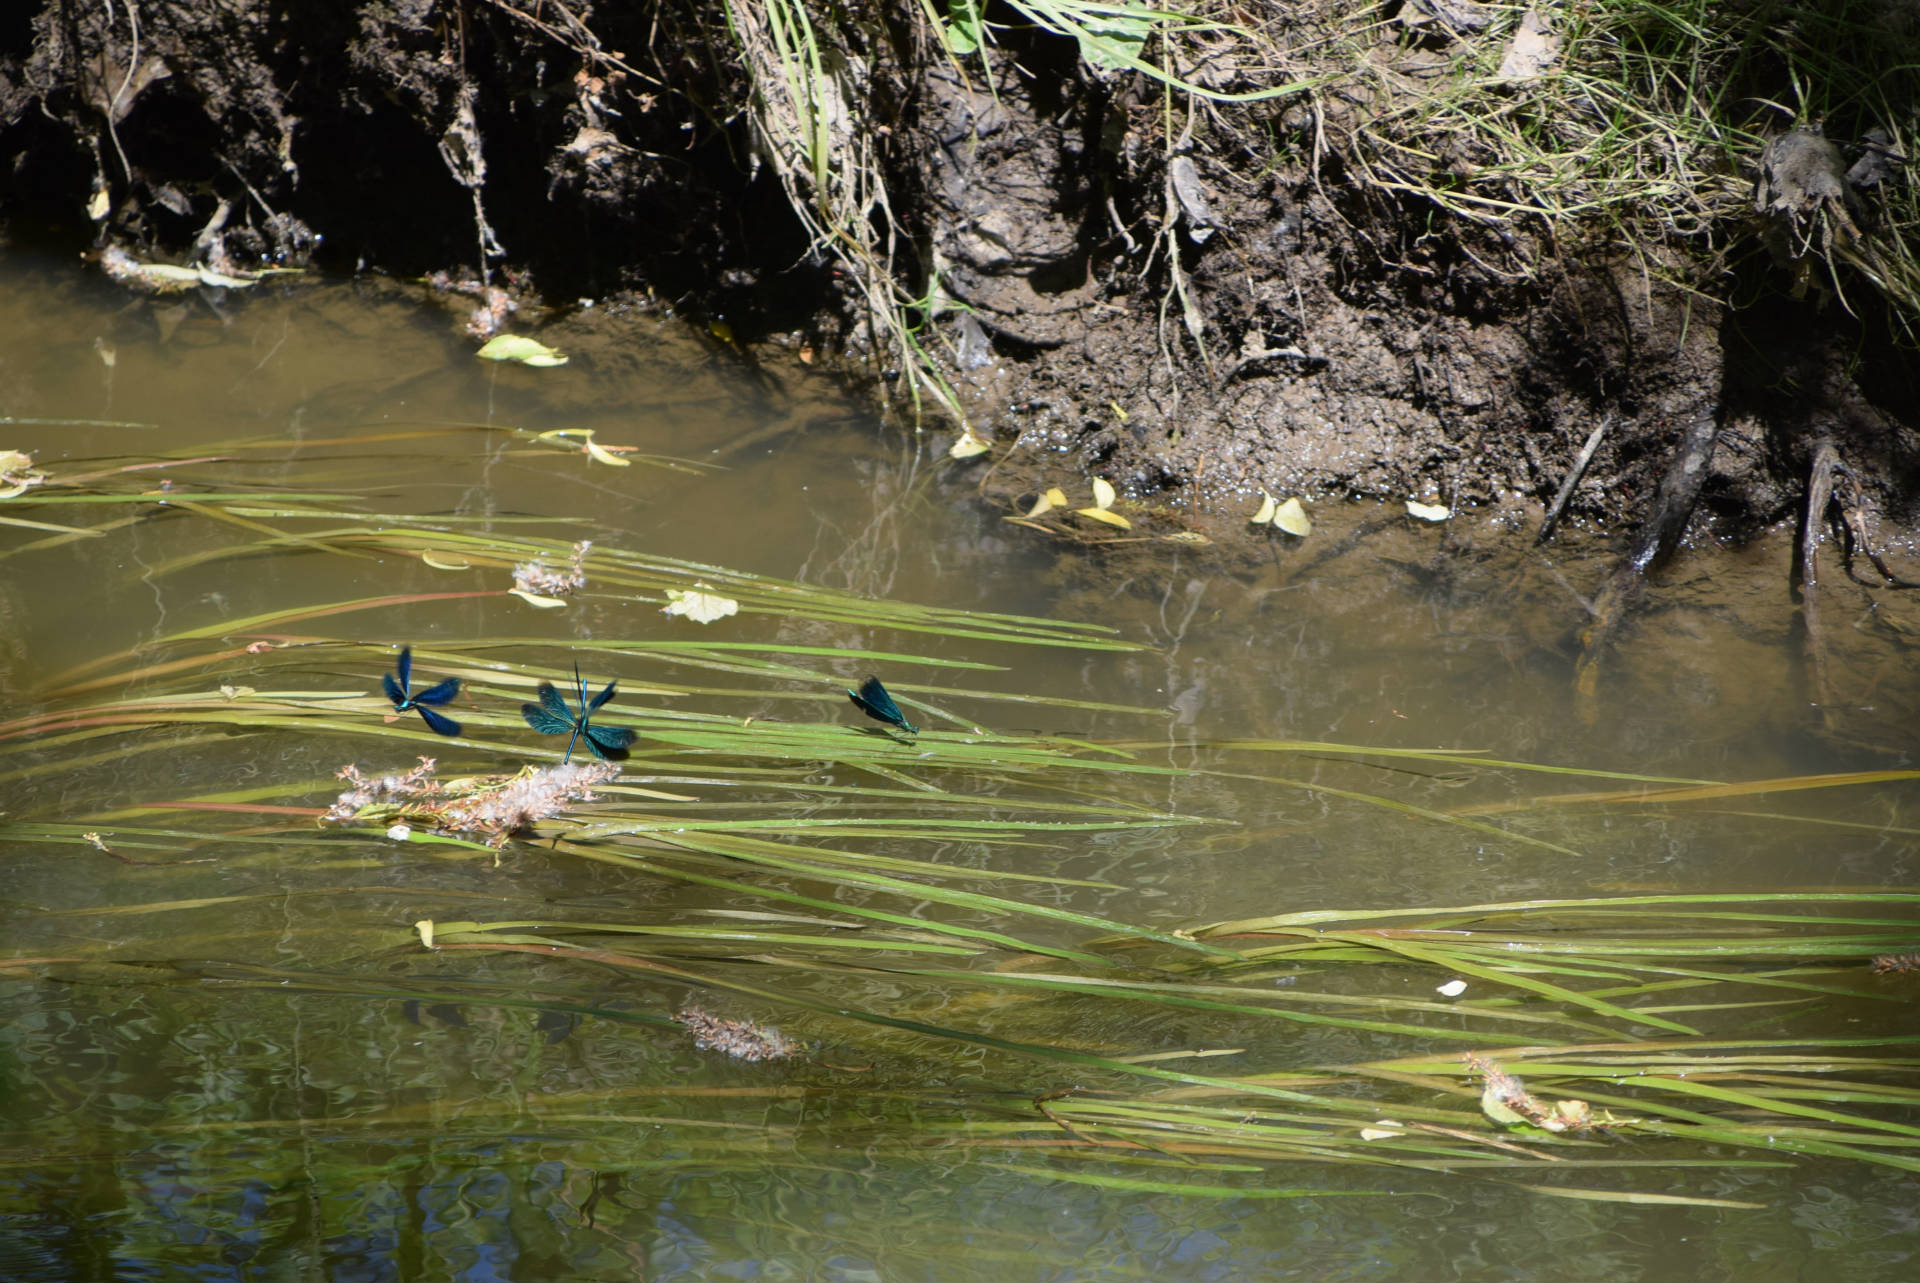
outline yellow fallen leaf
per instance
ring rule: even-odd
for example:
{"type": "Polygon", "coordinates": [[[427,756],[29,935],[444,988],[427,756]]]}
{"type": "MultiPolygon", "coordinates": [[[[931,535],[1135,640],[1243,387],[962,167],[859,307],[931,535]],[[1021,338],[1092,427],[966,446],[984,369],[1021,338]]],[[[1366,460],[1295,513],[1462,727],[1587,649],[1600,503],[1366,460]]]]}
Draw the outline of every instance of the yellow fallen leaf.
{"type": "Polygon", "coordinates": [[[1050,494],[1042,494],[1034,504],[1024,515],[1030,519],[1052,510],[1055,506],[1050,494]]]}
{"type": "Polygon", "coordinates": [[[968,430],[962,434],[948,450],[949,457],[956,459],[970,458],[987,452],[990,448],[990,444],[968,430]]]}
{"type": "Polygon", "coordinates": [[[631,466],[631,461],[617,456],[613,454],[593,440],[590,434],[584,443],[586,452],[594,459],[610,466],[623,467],[631,466]]]}
{"type": "Polygon", "coordinates": [[[1277,507],[1272,519],[1272,524],[1290,534],[1300,537],[1304,537],[1311,533],[1312,524],[1298,498],[1290,498],[1277,507]]]}
{"type": "Polygon", "coordinates": [[[1063,490],[1058,487],[1051,487],[1045,493],[1044,497],[1053,507],[1067,507],[1068,500],[1063,490]]]}
{"type": "Polygon", "coordinates": [[[670,589],[666,591],[670,604],[661,610],[664,614],[683,617],[703,625],[732,615],[738,611],[738,602],[720,595],[699,591],[670,589]]]}
{"type": "Polygon", "coordinates": [[[552,367],[566,364],[569,358],[556,350],[528,337],[502,333],[490,340],[475,353],[482,359],[498,361],[513,361],[534,367],[552,367]]]}
{"type": "Polygon", "coordinates": [[[1276,511],[1276,503],[1266,491],[1262,490],[1263,501],[1255,515],[1251,519],[1254,524],[1267,524],[1272,522],[1276,511]]]}
{"type": "Polygon", "coordinates": [[[1100,478],[1094,478],[1092,484],[1095,508],[1104,509],[1111,508],[1116,498],[1116,493],[1113,486],[1105,480],[1100,478]]]}
{"type": "Polygon", "coordinates": [[[1124,517],[1104,507],[1077,509],[1075,514],[1124,529],[1131,529],[1131,523],[1124,517]]]}
{"type": "Polygon", "coordinates": [[[471,568],[472,563],[465,558],[454,554],[441,553],[431,549],[421,552],[421,560],[430,567],[443,570],[461,570],[471,568]]]}
{"type": "Polygon", "coordinates": [[[511,594],[520,598],[529,604],[543,609],[560,608],[567,605],[565,600],[558,598],[543,596],[518,589],[511,589],[511,594]]]}
{"type": "Polygon", "coordinates": [[[1444,505],[1431,505],[1408,499],[1405,503],[1406,510],[1411,516],[1431,522],[1447,521],[1451,514],[1450,509],[1444,505]]]}

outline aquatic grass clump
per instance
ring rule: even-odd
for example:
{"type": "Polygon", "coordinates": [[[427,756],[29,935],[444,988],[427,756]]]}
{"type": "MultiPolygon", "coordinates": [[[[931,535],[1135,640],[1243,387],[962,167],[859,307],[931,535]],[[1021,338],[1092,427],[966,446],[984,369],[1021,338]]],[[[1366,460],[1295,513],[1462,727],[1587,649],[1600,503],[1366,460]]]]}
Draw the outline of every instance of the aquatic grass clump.
{"type": "MultiPolygon", "coordinates": [[[[1396,959],[1432,980],[1385,990],[1365,983],[1364,956],[1321,953],[1310,961],[1318,986],[1275,988],[1267,956],[1245,951],[1237,961],[1159,959],[1186,980],[1120,972],[1068,974],[1024,968],[936,968],[866,956],[818,936],[752,955],[764,965],[788,957],[801,969],[789,986],[752,978],[650,933],[629,934],[617,924],[547,922],[529,937],[525,924],[443,924],[436,948],[535,953],[551,962],[688,984],[804,1017],[810,1034],[874,1055],[891,1046],[913,1057],[986,1052],[996,1077],[1030,1082],[1026,1120],[981,1108],[921,1124],[974,1152],[1046,1154],[1063,1166],[1033,1168],[1033,1174],[1131,1188],[1103,1165],[1127,1154],[1175,1159],[1184,1192],[1237,1196],[1250,1176],[1310,1164],[1362,1165],[1474,1176],[1541,1168],[1539,1194],[1689,1205],[1762,1206],[1676,1191],[1674,1179],[1691,1168],[1734,1170],[1820,1156],[1920,1172],[1920,1034],[1884,1033],[1839,1038],[1817,1031],[1835,994],[1870,1003],[1902,1000],[1874,990],[1865,960],[1889,938],[1912,939],[1920,927],[1920,895],[1864,892],[1832,895],[1858,907],[1845,918],[1770,910],[1768,897],[1623,897],[1540,907],[1497,905],[1405,910],[1408,934],[1431,940],[1459,934],[1462,919],[1557,921],[1561,983],[1542,989],[1513,976],[1476,976],[1463,1000],[1414,996],[1463,971],[1448,953],[1396,959]],[[1637,966],[1658,978],[1623,990],[1613,959],[1621,939],[1573,924],[1610,918],[1638,921],[1649,907],[1675,927],[1743,921],[1739,968],[1700,969],[1694,940],[1644,936],[1637,966]],[[1301,1064],[1262,1025],[1272,1021],[1300,1038],[1343,1030],[1366,1030],[1415,1043],[1446,1039],[1462,1050],[1385,1059],[1301,1064]],[[863,974],[925,983],[941,1005],[918,1017],[851,1001],[863,974]],[[1144,1027],[1122,1013],[1143,1003],[1170,1014],[1156,1046],[1087,1047],[1075,1031],[1144,1027]],[[1776,1032],[1729,1038],[1669,1021],[1682,1011],[1697,1025],[1772,1026],[1776,1032]],[[1566,1183],[1598,1174],[1625,1182],[1611,1190],[1566,1183]],[[1660,996],[1691,988],[1684,1004],[1660,996]]],[[[1523,956],[1536,931],[1471,932],[1523,956]]],[[[741,930],[735,948],[752,950],[752,930],[741,930]]]]}
{"type": "MultiPolygon", "coordinates": [[[[25,867],[55,856],[61,873],[16,896],[14,976],[183,988],[213,1004],[263,992],[525,1024],[510,1106],[459,1101],[464,1137],[518,1155],[529,1126],[566,1132],[569,1156],[629,1161],[632,1117],[722,1138],[689,1151],[710,1164],[743,1131],[801,1171],[849,1144],[908,1162],[941,1157],[1122,1193],[1293,1198],[1340,1188],[1305,1174],[1350,1167],[1439,1180],[1517,1178],[1544,1195],[1742,1208],[1687,1179],[1817,1158],[1920,1171],[1920,1039],[1898,1023],[1920,939],[1920,896],[1891,889],[1623,895],[1416,906],[1275,904],[1284,876],[1233,889],[1232,919],[1169,910],[1167,871],[1205,876],[1211,840],[1257,841],[1193,801],[1220,780],[1279,786],[1316,801],[1315,826],[1340,807],[1368,808],[1368,836],[1449,834],[1537,860],[1576,850],[1570,817],[1625,809],[1666,815],[1842,787],[1878,797],[1915,777],[1899,770],[1732,783],[1525,764],[1460,749],[1375,748],[1310,740],[1170,741],[1161,710],[1022,690],[1010,658],[1046,646],[1092,663],[1141,648],[1087,625],[869,599],[593,543],[417,516],[375,519],[351,496],[275,506],[244,496],[149,512],[209,541],[147,565],[142,591],[198,566],[379,557],[452,589],[302,598],[233,617],[205,610],[56,674],[0,721],[1,845],[25,867]],[[509,587],[515,565],[576,565],[590,579],[569,600],[657,609],[668,592],[709,590],[740,601],[717,635],[538,634],[509,587]],[[569,762],[518,715],[528,695],[569,679],[584,656],[621,689],[621,726],[639,735],[624,763],[569,762]],[[559,1028],[623,1074],[593,1090],[540,1090],[559,1028]],[[458,735],[413,719],[411,669],[389,675],[401,639],[447,691],[458,735]],[[828,1124],[787,1128],[766,1105],[803,1096],[828,1124]],[[1007,709],[1069,727],[1041,733],[992,724],[1007,709]],[[127,874],[92,888],[66,867],[77,859],[127,874]],[[418,631],[459,601],[464,628],[418,631]],[[875,634],[941,637],[934,655],[875,634]],[[1594,777],[1596,792],[1566,793],[1566,775],[1594,777]]],[[[446,1120],[396,1107],[345,1116],[331,1135],[409,1133],[446,1120]]],[[[250,1122],[195,1118],[196,1136],[243,1138],[250,1122]]],[[[59,1154],[91,1152],[77,1128],[59,1154]]]]}

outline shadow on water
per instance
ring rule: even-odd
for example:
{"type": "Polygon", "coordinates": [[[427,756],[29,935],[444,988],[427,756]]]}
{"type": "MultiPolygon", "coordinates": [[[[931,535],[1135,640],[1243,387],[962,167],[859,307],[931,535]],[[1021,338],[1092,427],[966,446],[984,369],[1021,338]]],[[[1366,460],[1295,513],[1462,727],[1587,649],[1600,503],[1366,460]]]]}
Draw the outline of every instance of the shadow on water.
{"type": "Polygon", "coordinates": [[[430,302],[380,282],[138,302],[64,270],[13,262],[0,306],[0,450],[28,450],[47,480],[0,505],[0,834],[9,872],[0,1007],[0,1272],[8,1278],[1272,1278],[1911,1277],[1915,937],[1910,608],[1876,601],[1840,660],[1857,700],[1844,739],[1812,733],[1777,546],[1692,558],[1611,673],[1609,715],[1583,727],[1567,694],[1579,590],[1604,574],[1604,549],[1572,549],[1547,568],[1511,538],[1326,509],[1311,540],[1258,558],[1216,546],[1063,552],[971,500],[971,473],[928,440],[870,423],[804,367],[753,369],[656,316],[583,311],[541,331],[573,360],[559,371],[485,365],[430,302]],[[618,773],[564,776],[517,708],[578,663],[593,688],[619,683],[595,721],[640,735],[618,773]],[[447,738],[379,693],[404,644],[420,687],[459,676],[447,738]],[[879,673],[918,734],[875,728],[845,691],[879,673]],[[1597,1112],[1557,1131],[1539,1111],[1577,1097],[1597,1112]],[[528,563],[545,569],[530,598],[507,591],[528,563]],[[662,609],[735,606],[706,625],[662,609]]]}

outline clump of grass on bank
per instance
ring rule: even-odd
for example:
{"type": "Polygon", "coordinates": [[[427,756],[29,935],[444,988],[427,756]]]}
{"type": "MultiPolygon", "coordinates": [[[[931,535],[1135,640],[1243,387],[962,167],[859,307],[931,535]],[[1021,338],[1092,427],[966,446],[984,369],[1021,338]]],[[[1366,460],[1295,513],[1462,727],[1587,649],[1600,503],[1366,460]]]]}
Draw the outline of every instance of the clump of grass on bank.
{"type": "MultiPolygon", "coordinates": [[[[967,422],[925,328],[940,297],[934,267],[908,250],[922,234],[903,214],[901,151],[887,142],[899,109],[877,118],[872,81],[942,58],[981,85],[1036,37],[1070,46],[1078,57],[1024,74],[1062,78],[1061,97],[1084,98],[1084,85],[1137,78],[1161,104],[1136,155],[1157,156],[1134,181],[1161,183],[1176,140],[1328,185],[1348,179],[1386,199],[1370,215],[1341,200],[1381,262],[1408,264],[1394,232],[1409,201],[1440,215],[1419,234],[1438,232],[1497,279],[1524,281],[1565,255],[1627,255],[1646,272],[1712,297],[1725,293],[1725,263],[1758,248],[1754,182],[1766,140],[1796,127],[1821,127],[1852,159],[1870,140],[1886,157],[1914,157],[1920,85],[1920,22],[1883,0],[1731,5],[1611,0],[1580,6],[1330,3],[1313,8],[1202,3],[1180,9],[1056,0],[847,9],[786,0],[729,8],[751,82],[756,129],[804,223],[856,280],[873,328],[910,387],[963,425],[967,422]],[[883,69],[873,50],[901,47],[904,69],[883,69]],[[1552,47],[1528,66],[1510,61],[1517,47],[1541,53],[1540,32],[1552,47]]],[[[1909,335],[1920,318],[1920,189],[1892,164],[1887,179],[1844,198],[1864,234],[1823,240],[1824,272],[1846,302],[1877,294],[1909,335]]],[[[1177,257],[1160,252],[1178,209],[1169,187],[1165,224],[1139,252],[1166,274],[1198,345],[1202,326],[1177,257]]],[[[1139,192],[1140,208],[1158,211],[1158,193],[1139,192]]]]}

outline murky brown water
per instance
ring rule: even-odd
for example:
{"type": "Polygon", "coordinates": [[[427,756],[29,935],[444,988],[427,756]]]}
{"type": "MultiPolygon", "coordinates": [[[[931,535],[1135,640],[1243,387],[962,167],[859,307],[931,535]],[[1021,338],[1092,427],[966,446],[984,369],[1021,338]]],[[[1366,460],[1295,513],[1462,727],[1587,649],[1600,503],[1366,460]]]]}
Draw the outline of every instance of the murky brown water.
{"type": "MultiPolygon", "coordinates": [[[[1,986],[0,1273],[9,1278],[1608,1278],[1912,1277],[1916,1242],[1910,1174],[1850,1164],[1636,1176],[1638,1187],[1770,1203],[1769,1213],[1546,1200],[1501,1183],[1392,1172],[1397,1196],[1265,1202],[1121,1191],[1023,1175],[1012,1151],[916,1150],[908,1108],[890,1093],[826,1089],[783,1066],[738,1065],[694,1052],[628,981],[400,947],[414,919],[479,914],[508,886],[521,901],[684,915],[733,905],[727,896],[517,845],[503,863],[288,830],[273,848],[126,864],[83,844],[7,840],[6,956],[23,960],[1,986]],[[219,896],[242,899],[133,914],[101,910],[219,896]],[[353,976],[357,989],[326,993],[317,973],[353,976]],[[308,981],[261,985],[277,967],[308,981]]],[[[945,460],[941,441],[872,424],[805,370],[753,365],[658,318],[587,311],[541,333],[574,361],[550,372],[477,363],[446,313],[393,285],[313,285],[253,298],[136,300],[62,265],[16,259],[0,269],[0,449],[25,449],[58,475],[102,456],[229,452],[244,439],[254,483],[361,488],[392,512],[573,519],[541,532],[926,605],[1091,620],[1156,649],[1094,655],[861,627],[722,622],[737,638],[912,651],[1003,666],[933,683],[1148,707],[1150,716],[969,701],[958,713],[1001,728],[1166,743],[1145,761],[1218,766],[1211,740],[1284,737],[1392,747],[1459,747],[1546,765],[1725,781],[1906,765],[1918,741],[1911,648],[1920,614],[1894,595],[1843,589],[1828,616],[1836,681],[1847,701],[1830,728],[1809,705],[1781,543],[1691,556],[1662,586],[1608,677],[1601,720],[1583,726],[1569,696],[1574,629],[1607,564],[1603,550],[1557,549],[1552,567],[1466,513],[1445,529],[1323,504],[1312,539],[1259,554],[1159,544],[1067,551],[973,499],[978,467],[945,460]],[[611,468],[455,426],[592,429],[599,441],[720,469],[611,468]]],[[[1234,827],[1107,833],[1036,849],[1032,871],[1111,885],[1057,890],[1060,905],[1158,928],[1315,907],[1463,904],[1637,890],[1732,891],[1913,885],[1913,782],[1814,791],[1691,810],[1550,808],[1514,822],[1561,854],[1257,778],[1125,783],[1131,801],[1234,821],[1234,827]]],[[[0,717],[21,716],[69,669],[165,635],[301,603],[461,586],[415,561],[259,556],[175,566],[233,532],[152,520],[103,537],[28,549],[48,532],[0,525],[0,717]]],[[[82,817],[111,830],[114,805],[309,780],[319,806],[348,747],[330,737],[236,737],[232,751],[162,751],[133,731],[119,748],[24,750],[0,759],[0,808],[10,820],[82,817]]],[[[388,647],[496,635],[554,642],[693,637],[695,626],[590,595],[554,613],[493,599],[413,605],[330,626],[388,647]]],[[[1308,755],[1235,770],[1394,796],[1432,810],[1604,786],[1494,771],[1465,780],[1430,764],[1357,768],[1308,755]]],[[[1243,1050],[1237,1073],[1407,1052],[1381,1035],[1315,1031],[1243,1050]]],[[[1089,1008],[1057,1017],[1087,1046],[1157,1049],[1157,1038],[1201,1036],[1089,1008]]],[[[943,1064],[955,1097],[1001,1094],[1023,1116],[1034,1088],[985,1058],[943,1064]]],[[[722,674],[701,707],[739,717],[802,716],[722,674]]],[[[1836,1013],[1868,1034],[1911,1026],[1909,1003],[1836,1013]]],[[[912,855],[962,864],[1006,857],[957,841],[912,855]]],[[[1312,1171],[1319,1188],[1379,1189],[1380,1173],[1312,1171]]],[[[901,988],[902,1015],[931,1015],[929,990],[901,988]]],[[[448,748],[450,767],[497,770],[482,754],[448,748]]],[[[831,693],[803,715],[855,718],[831,693]]],[[[77,510],[38,506],[33,520],[74,521],[77,510]]],[[[330,659],[315,684],[351,676],[330,659]]],[[[623,692],[651,674],[621,667],[623,692]]]]}

